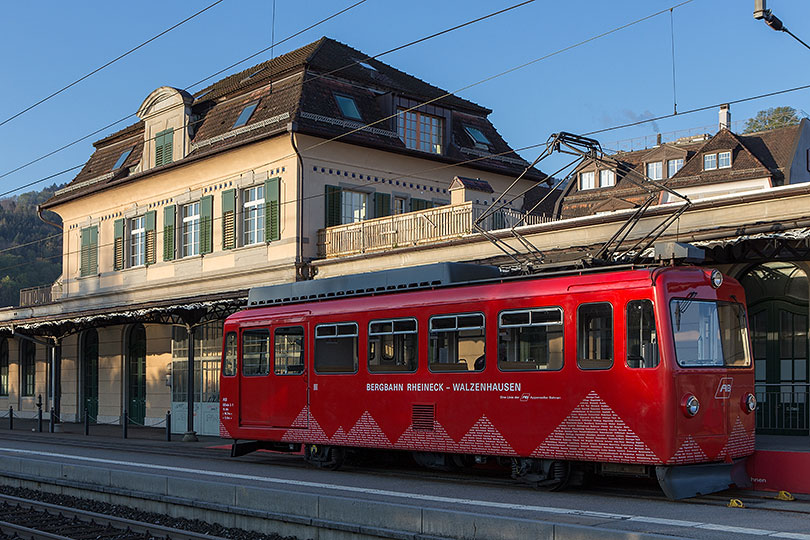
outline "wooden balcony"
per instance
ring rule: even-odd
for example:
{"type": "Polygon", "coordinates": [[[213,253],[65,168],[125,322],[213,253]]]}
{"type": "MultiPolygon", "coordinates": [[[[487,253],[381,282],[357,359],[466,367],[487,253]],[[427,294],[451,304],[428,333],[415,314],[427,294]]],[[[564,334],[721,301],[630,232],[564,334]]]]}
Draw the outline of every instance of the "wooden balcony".
{"type": "Polygon", "coordinates": [[[57,288],[53,285],[42,286],[20,289],[20,294],[19,307],[33,306],[37,305],[48,304],[58,299],[59,295],[57,291],[53,289],[57,288]]]}
{"type": "MultiPolygon", "coordinates": [[[[399,247],[438,243],[476,233],[473,224],[489,207],[474,205],[471,201],[462,204],[441,206],[421,211],[389,216],[326,228],[318,231],[318,251],[320,257],[333,258],[371,252],[384,251],[399,247]]],[[[501,209],[487,216],[481,224],[482,228],[489,231],[510,228],[514,226],[530,225],[552,221],[551,217],[524,214],[513,210],[501,209]]]]}

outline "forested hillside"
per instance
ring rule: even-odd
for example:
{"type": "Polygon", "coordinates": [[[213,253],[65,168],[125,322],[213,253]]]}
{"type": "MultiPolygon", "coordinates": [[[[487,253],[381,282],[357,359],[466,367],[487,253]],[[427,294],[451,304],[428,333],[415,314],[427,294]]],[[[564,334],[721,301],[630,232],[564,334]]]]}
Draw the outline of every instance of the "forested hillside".
{"type": "MultiPolygon", "coordinates": [[[[61,249],[62,244],[61,231],[41,220],[37,215],[37,205],[50,198],[60,186],[54,185],[38,192],[34,191],[7,198],[0,199],[0,307],[17,305],[19,300],[19,289],[50,284],[57,279],[61,272],[61,249]]],[[[44,212],[44,217],[50,221],[62,224],[59,216],[51,212],[44,212]]]]}

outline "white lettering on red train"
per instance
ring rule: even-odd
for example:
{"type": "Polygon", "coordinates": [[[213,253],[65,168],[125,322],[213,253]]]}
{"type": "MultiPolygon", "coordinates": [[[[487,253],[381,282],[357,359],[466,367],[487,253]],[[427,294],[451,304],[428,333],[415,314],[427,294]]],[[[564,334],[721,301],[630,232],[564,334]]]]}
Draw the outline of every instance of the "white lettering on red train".
{"type": "Polygon", "coordinates": [[[453,383],[452,387],[454,391],[481,392],[497,391],[498,392],[521,392],[521,383],[511,382],[509,383],[453,383]]]}
{"type": "Polygon", "coordinates": [[[732,377],[724,377],[721,378],[716,391],[715,399],[727,399],[731,396],[733,379],[732,377]]]}

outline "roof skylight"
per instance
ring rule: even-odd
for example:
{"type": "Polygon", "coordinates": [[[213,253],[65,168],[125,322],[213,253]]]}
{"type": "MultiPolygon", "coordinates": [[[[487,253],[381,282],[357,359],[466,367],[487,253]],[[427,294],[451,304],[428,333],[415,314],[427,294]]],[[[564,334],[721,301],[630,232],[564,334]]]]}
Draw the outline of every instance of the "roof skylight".
{"type": "Polygon", "coordinates": [[[134,147],[130,147],[123,151],[116,161],[112,168],[113,172],[114,171],[120,168],[133,151],[134,147]]]}
{"type": "Polygon", "coordinates": [[[362,121],[362,117],[357,106],[355,101],[352,97],[336,94],[334,96],[342,114],[346,118],[362,121]]]}
{"type": "Polygon", "coordinates": [[[490,145],[491,143],[481,130],[475,127],[464,125],[465,130],[475,142],[486,145],[490,145]]]}
{"type": "Polygon", "coordinates": [[[373,71],[377,71],[377,69],[373,66],[367,62],[363,60],[355,59],[356,63],[361,66],[369,70],[373,71]]]}
{"type": "Polygon", "coordinates": [[[245,125],[248,121],[257,107],[259,101],[254,101],[245,106],[242,110],[232,128],[240,127],[245,125]]]}

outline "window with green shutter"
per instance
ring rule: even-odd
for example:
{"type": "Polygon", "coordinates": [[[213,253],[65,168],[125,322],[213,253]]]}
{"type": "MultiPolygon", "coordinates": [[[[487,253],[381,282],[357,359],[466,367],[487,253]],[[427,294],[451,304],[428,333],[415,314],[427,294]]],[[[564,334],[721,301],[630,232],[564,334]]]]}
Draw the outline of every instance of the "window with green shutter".
{"type": "Polygon", "coordinates": [[[210,195],[200,198],[200,253],[204,254],[213,252],[213,196],[210,195]]]}
{"type": "Polygon", "coordinates": [[[342,189],[338,186],[325,185],[325,227],[329,227],[339,225],[341,224],[341,208],[342,200],[341,195],[342,189]]]}
{"type": "Polygon", "coordinates": [[[155,139],[155,166],[161,166],[172,162],[173,154],[173,129],[169,128],[156,134],[155,139]]]}
{"type": "Polygon", "coordinates": [[[265,183],[265,237],[267,242],[275,241],[279,240],[281,236],[280,229],[280,177],[269,178],[265,183]]]}
{"type": "Polygon", "coordinates": [[[391,215],[391,195],[384,193],[375,193],[374,197],[375,205],[375,213],[374,217],[382,217],[391,215]]]}
{"type": "Polygon", "coordinates": [[[114,225],[114,270],[120,270],[124,268],[124,218],[115,220],[114,225]]]}
{"type": "Polygon", "coordinates": [[[236,202],[235,198],[236,194],[236,189],[230,189],[222,192],[222,225],[223,249],[228,250],[236,247],[236,227],[235,212],[236,202]]]}
{"type": "Polygon", "coordinates": [[[433,207],[433,205],[431,201],[414,198],[411,198],[411,211],[417,211],[429,209],[433,207]]]}
{"type": "Polygon", "coordinates": [[[175,205],[172,205],[164,207],[163,245],[163,261],[169,261],[174,260],[175,256],[175,226],[176,220],[175,205]]]}
{"type": "Polygon", "coordinates": [[[98,274],[98,230],[97,225],[81,229],[81,246],[80,269],[80,277],[89,276],[98,274]]]}

